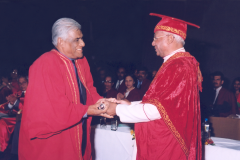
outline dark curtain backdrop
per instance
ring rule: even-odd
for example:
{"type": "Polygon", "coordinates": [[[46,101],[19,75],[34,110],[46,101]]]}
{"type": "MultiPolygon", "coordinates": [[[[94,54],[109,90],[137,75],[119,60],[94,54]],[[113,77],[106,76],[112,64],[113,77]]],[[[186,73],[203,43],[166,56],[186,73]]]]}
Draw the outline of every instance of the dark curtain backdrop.
{"type": "Polygon", "coordinates": [[[43,53],[53,48],[51,41],[51,28],[53,24],[58,18],[65,17],[69,17],[75,19],[81,24],[85,42],[84,53],[90,62],[92,70],[96,65],[103,64],[109,68],[114,68],[117,64],[122,63],[126,65],[131,69],[137,65],[143,64],[151,70],[161,67],[162,59],[156,56],[154,49],[151,45],[153,37],[153,29],[160,19],[157,17],[148,16],[150,12],[160,13],[178,18],[200,25],[200,29],[192,27],[188,28],[187,38],[185,47],[191,54],[195,56],[200,63],[201,69],[205,75],[217,70],[223,71],[229,82],[240,75],[240,57],[239,32],[240,24],[239,20],[240,14],[240,1],[190,0],[173,0],[169,1],[145,0],[125,0],[117,1],[102,0],[82,1],[66,0],[52,1],[28,0],[22,1],[18,0],[12,1],[7,1],[0,0],[0,52],[1,56],[0,61],[0,74],[8,69],[17,67],[24,71],[43,53]]]}

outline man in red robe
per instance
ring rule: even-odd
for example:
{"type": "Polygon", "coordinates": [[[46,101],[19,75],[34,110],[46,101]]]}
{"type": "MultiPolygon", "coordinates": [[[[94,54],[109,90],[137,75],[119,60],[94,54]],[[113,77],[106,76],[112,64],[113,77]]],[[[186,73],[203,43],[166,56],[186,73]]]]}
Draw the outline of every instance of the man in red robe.
{"type": "Polygon", "coordinates": [[[101,99],[93,85],[92,77],[87,59],[83,55],[83,48],[85,44],[83,40],[83,35],[80,29],[81,27],[79,23],[72,19],[68,18],[62,18],[55,22],[52,28],[52,38],[53,44],[57,48],[45,53],[34,62],[30,68],[29,73],[29,83],[25,98],[25,102],[22,117],[19,141],[19,160],[64,160],[69,159],[74,160],[91,159],[90,129],[91,117],[93,115],[103,116],[108,107],[108,103],[101,99]],[[106,108],[103,111],[98,109],[100,103],[105,103],[106,108]]]}
{"type": "Polygon", "coordinates": [[[201,89],[202,78],[198,63],[194,57],[183,48],[188,24],[199,27],[193,24],[167,16],[156,14],[150,14],[161,17],[163,18],[157,25],[154,30],[155,34],[152,44],[155,48],[157,55],[164,58],[164,62],[151,84],[142,101],[134,102],[115,101],[122,104],[117,105],[111,104],[107,113],[112,115],[117,114],[122,122],[135,123],[135,129],[137,149],[136,158],[138,160],[190,160],[201,160],[201,122],[200,113],[199,92],[201,89]]]}

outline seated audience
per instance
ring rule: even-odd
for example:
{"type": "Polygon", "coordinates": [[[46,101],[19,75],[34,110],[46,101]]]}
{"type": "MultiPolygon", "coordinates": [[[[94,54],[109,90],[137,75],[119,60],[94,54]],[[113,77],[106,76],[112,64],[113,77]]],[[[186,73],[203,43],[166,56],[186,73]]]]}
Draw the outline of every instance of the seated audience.
{"type": "Polygon", "coordinates": [[[123,94],[126,90],[126,86],[124,80],[124,79],[126,75],[126,71],[124,67],[119,67],[117,72],[117,76],[118,80],[116,82],[115,89],[119,92],[123,94]]]}
{"type": "Polygon", "coordinates": [[[105,88],[103,92],[103,97],[106,98],[115,98],[117,97],[117,93],[118,93],[113,87],[114,83],[113,80],[113,76],[109,75],[108,74],[105,78],[104,87],[105,88]]]}
{"type": "Polygon", "coordinates": [[[12,94],[12,90],[10,85],[9,84],[8,77],[4,75],[1,77],[0,92],[0,105],[6,102],[7,102],[6,98],[8,95],[12,94]]]}
{"type": "Polygon", "coordinates": [[[94,85],[96,88],[99,95],[102,95],[104,90],[104,85],[105,77],[107,73],[107,71],[104,67],[100,67],[98,71],[96,77],[94,77],[94,85]]]}
{"type": "Polygon", "coordinates": [[[134,75],[127,75],[125,79],[126,91],[125,90],[124,94],[120,93],[118,93],[117,98],[119,100],[126,99],[131,102],[132,101],[137,101],[141,100],[140,93],[139,95],[139,90],[135,88],[136,82],[137,81],[134,75]]]}
{"type": "Polygon", "coordinates": [[[16,117],[16,122],[13,135],[12,144],[12,148],[11,152],[13,155],[13,157],[18,157],[18,145],[19,135],[21,120],[23,109],[24,99],[28,84],[28,77],[26,76],[20,76],[18,80],[20,89],[21,89],[21,91],[19,95],[20,98],[18,98],[14,105],[16,106],[18,105],[19,110],[16,117]]]}
{"type": "Polygon", "coordinates": [[[233,91],[237,100],[238,109],[240,112],[240,77],[238,77],[234,79],[233,84],[233,91]]]}
{"type": "Polygon", "coordinates": [[[138,70],[138,78],[137,85],[137,89],[139,89],[140,96],[141,100],[148,89],[151,82],[151,81],[147,79],[148,73],[148,72],[147,68],[143,67],[140,67],[138,70]]]}
{"type": "Polygon", "coordinates": [[[10,85],[13,92],[13,93],[16,92],[20,91],[20,88],[18,82],[18,71],[19,70],[15,69],[11,72],[10,76],[11,74],[11,80],[10,85]]]}
{"type": "Polygon", "coordinates": [[[217,71],[212,74],[212,81],[214,89],[212,93],[212,99],[211,114],[214,116],[222,117],[226,117],[232,114],[234,114],[238,113],[237,105],[235,96],[234,95],[234,94],[222,86],[224,82],[224,76],[221,72],[217,71]]]}
{"type": "Polygon", "coordinates": [[[16,92],[6,97],[6,98],[8,101],[9,102],[1,106],[1,112],[6,114],[10,117],[0,119],[0,151],[3,152],[7,148],[8,144],[8,142],[13,131],[14,131],[14,134],[12,143],[12,153],[17,155],[18,151],[18,138],[20,126],[21,113],[23,106],[24,98],[28,83],[27,77],[20,76],[18,81],[21,90],[20,92],[16,92]]]}

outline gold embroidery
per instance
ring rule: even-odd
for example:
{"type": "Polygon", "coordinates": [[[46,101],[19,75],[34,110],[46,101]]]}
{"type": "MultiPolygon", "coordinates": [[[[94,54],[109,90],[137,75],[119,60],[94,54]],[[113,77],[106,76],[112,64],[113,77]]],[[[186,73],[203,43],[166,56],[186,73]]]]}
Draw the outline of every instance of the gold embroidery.
{"type": "Polygon", "coordinates": [[[69,70],[67,63],[66,64],[66,59],[64,58],[67,58],[61,55],[62,54],[57,53],[60,57],[60,59],[64,62],[68,72],[73,85],[74,92],[75,94],[74,93],[75,97],[74,95],[75,99],[75,103],[77,104],[77,96],[76,93],[77,95],[74,83],[72,76],[72,75],[69,70]],[[65,60],[64,60],[64,59],[65,59],[65,60]]]}
{"type": "MultiPolygon", "coordinates": [[[[155,99],[152,99],[144,101],[144,103],[150,103],[156,106],[157,106],[158,109],[164,121],[175,137],[179,143],[186,156],[188,157],[189,153],[189,151],[183,139],[169,118],[169,117],[165,109],[159,101],[155,99]]],[[[171,61],[180,57],[194,57],[187,52],[178,52],[171,57],[164,63],[162,65],[158,71],[156,75],[151,84],[154,83],[154,82],[158,76],[160,76],[162,69],[163,68],[171,61]]],[[[201,89],[202,77],[201,72],[198,64],[198,85],[201,91],[201,89]]]]}
{"type": "Polygon", "coordinates": [[[171,120],[170,120],[168,115],[165,109],[159,101],[155,99],[151,99],[143,102],[145,103],[149,103],[154,105],[157,106],[158,110],[159,110],[160,114],[163,119],[165,123],[173,134],[175,138],[176,138],[180,145],[186,156],[188,157],[189,153],[188,149],[183,139],[179,133],[176,129],[171,120]]]}
{"type": "MultiPolygon", "coordinates": [[[[73,101],[75,101],[76,105],[78,101],[77,97],[76,86],[74,85],[74,81],[72,76],[73,72],[74,74],[76,73],[74,72],[73,71],[73,67],[70,67],[71,71],[69,69],[67,62],[70,63],[68,59],[59,53],[57,51],[53,50],[54,51],[58,54],[60,58],[64,63],[67,69],[67,71],[69,75],[69,77],[66,74],[67,78],[70,88],[71,91],[73,96],[73,101]],[[70,84],[69,78],[70,76],[71,83],[70,84]],[[72,88],[73,87],[74,92],[73,94],[72,88]]],[[[77,149],[79,153],[78,152],[79,156],[79,160],[83,159],[80,157],[82,157],[81,152],[81,145],[79,133],[79,123],[78,125],[74,127],[75,134],[76,146],[77,149]]],[[[72,66],[71,64],[70,66],[72,66]]]]}
{"type": "Polygon", "coordinates": [[[186,39],[186,34],[182,31],[175,28],[174,28],[167,26],[157,25],[154,30],[158,30],[158,29],[169,32],[179,35],[185,39],[186,39]]]}
{"type": "MultiPolygon", "coordinates": [[[[66,76],[69,84],[72,95],[74,95],[73,93],[71,84],[67,75],[66,73],[66,76]]],[[[73,104],[74,102],[74,96],[73,97],[73,104]]]]}

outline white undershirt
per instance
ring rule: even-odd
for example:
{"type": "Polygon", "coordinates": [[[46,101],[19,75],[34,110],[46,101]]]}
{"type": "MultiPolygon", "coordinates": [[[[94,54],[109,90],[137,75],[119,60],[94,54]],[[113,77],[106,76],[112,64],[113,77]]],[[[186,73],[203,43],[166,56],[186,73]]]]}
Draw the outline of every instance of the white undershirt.
{"type": "MultiPolygon", "coordinates": [[[[143,104],[141,101],[134,101],[136,102],[131,102],[131,105],[128,105],[118,104],[116,108],[116,113],[120,118],[121,122],[128,123],[129,123],[147,122],[162,118],[156,106],[148,103],[143,104]]],[[[183,48],[179,48],[167,56],[164,57],[164,62],[165,62],[172,56],[176,53],[179,52],[185,52],[185,49],[183,48]]]]}
{"type": "Polygon", "coordinates": [[[165,63],[171,56],[173,56],[175,53],[180,52],[185,52],[185,50],[183,46],[182,48],[180,48],[174,51],[168,55],[164,57],[163,58],[165,63]]]}

